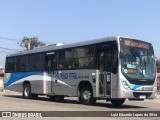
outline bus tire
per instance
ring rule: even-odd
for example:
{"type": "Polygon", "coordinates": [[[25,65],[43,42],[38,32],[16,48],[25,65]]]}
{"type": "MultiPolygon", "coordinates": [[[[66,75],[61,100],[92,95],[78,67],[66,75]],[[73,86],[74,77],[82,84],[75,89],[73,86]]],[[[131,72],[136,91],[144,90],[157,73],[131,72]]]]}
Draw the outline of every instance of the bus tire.
{"type": "Polygon", "coordinates": [[[31,88],[30,84],[25,84],[23,87],[23,97],[26,99],[30,99],[32,96],[31,92],[31,88]]]}
{"type": "Polygon", "coordinates": [[[112,105],[119,106],[121,106],[125,101],[125,99],[113,99],[115,100],[111,100],[112,105]]]}
{"type": "Polygon", "coordinates": [[[90,87],[84,87],[80,92],[80,96],[79,101],[81,104],[90,105],[94,105],[96,103],[96,99],[94,98],[93,97],[93,93],[90,87]]]}

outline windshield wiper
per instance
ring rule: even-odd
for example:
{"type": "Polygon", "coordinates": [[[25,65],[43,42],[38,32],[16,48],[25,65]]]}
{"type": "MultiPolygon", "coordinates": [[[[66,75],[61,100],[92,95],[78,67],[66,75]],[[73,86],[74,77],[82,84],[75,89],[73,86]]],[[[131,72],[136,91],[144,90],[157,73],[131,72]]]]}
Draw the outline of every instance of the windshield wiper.
{"type": "Polygon", "coordinates": [[[134,48],[130,47],[130,50],[134,57],[136,58],[136,57],[140,58],[139,54],[138,53],[134,48]]]}

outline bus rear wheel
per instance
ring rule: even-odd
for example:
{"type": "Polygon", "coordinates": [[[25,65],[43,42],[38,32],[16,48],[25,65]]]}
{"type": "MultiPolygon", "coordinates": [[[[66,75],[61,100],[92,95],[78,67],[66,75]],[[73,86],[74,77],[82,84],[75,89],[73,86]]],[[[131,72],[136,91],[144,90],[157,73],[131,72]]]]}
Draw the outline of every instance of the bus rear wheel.
{"type": "Polygon", "coordinates": [[[30,99],[32,95],[31,94],[31,88],[30,84],[25,84],[23,87],[23,97],[26,99],[30,99]]]}
{"type": "Polygon", "coordinates": [[[38,94],[32,94],[31,92],[31,88],[30,84],[25,84],[23,87],[23,97],[26,99],[32,99],[30,98],[35,99],[39,98],[38,97],[38,94]]]}
{"type": "Polygon", "coordinates": [[[121,106],[125,101],[125,99],[115,99],[110,101],[112,102],[111,103],[116,106],[121,106]]]}
{"type": "Polygon", "coordinates": [[[92,88],[86,87],[85,87],[81,90],[80,94],[80,98],[79,99],[80,103],[88,105],[94,105],[96,103],[96,99],[94,98],[93,97],[93,93],[91,89],[92,88]]]}

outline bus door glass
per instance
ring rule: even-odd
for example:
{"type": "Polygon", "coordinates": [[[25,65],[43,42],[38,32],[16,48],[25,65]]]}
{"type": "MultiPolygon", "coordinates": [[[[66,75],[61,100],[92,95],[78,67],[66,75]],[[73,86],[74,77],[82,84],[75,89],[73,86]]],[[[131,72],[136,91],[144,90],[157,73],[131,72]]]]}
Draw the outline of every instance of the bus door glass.
{"type": "Polygon", "coordinates": [[[113,49],[109,47],[109,48],[106,49],[106,57],[105,55],[106,61],[105,59],[106,71],[105,76],[106,82],[105,83],[106,85],[105,88],[106,86],[105,91],[105,95],[111,95],[111,79],[112,67],[113,63],[112,58],[113,49]]]}
{"type": "Polygon", "coordinates": [[[102,96],[110,96],[111,92],[111,80],[112,64],[112,49],[109,47],[100,47],[100,49],[98,51],[98,69],[100,70],[99,79],[99,95],[102,96]]]}
{"type": "Polygon", "coordinates": [[[54,83],[55,79],[54,75],[54,71],[56,67],[56,57],[55,53],[51,55],[48,55],[47,58],[47,63],[48,73],[51,79],[51,92],[54,93],[55,91],[54,83]]]}
{"type": "Polygon", "coordinates": [[[104,80],[105,82],[104,77],[104,69],[105,65],[104,67],[105,62],[104,64],[105,60],[105,49],[100,49],[98,52],[98,59],[99,65],[98,63],[99,67],[98,65],[100,71],[99,78],[99,94],[102,96],[104,96],[104,88],[105,90],[104,85],[104,80]]]}

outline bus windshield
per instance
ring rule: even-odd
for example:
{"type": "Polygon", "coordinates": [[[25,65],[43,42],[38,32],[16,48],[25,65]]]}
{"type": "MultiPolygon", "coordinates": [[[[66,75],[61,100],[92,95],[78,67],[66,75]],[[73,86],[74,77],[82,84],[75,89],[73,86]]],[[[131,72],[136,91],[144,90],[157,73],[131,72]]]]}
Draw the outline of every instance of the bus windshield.
{"type": "Polygon", "coordinates": [[[132,79],[147,80],[154,80],[156,74],[155,73],[155,65],[154,54],[152,46],[148,43],[139,41],[131,40],[123,40],[123,44],[121,49],[122,61],[122,72],[126,77],[132,79]]]}

